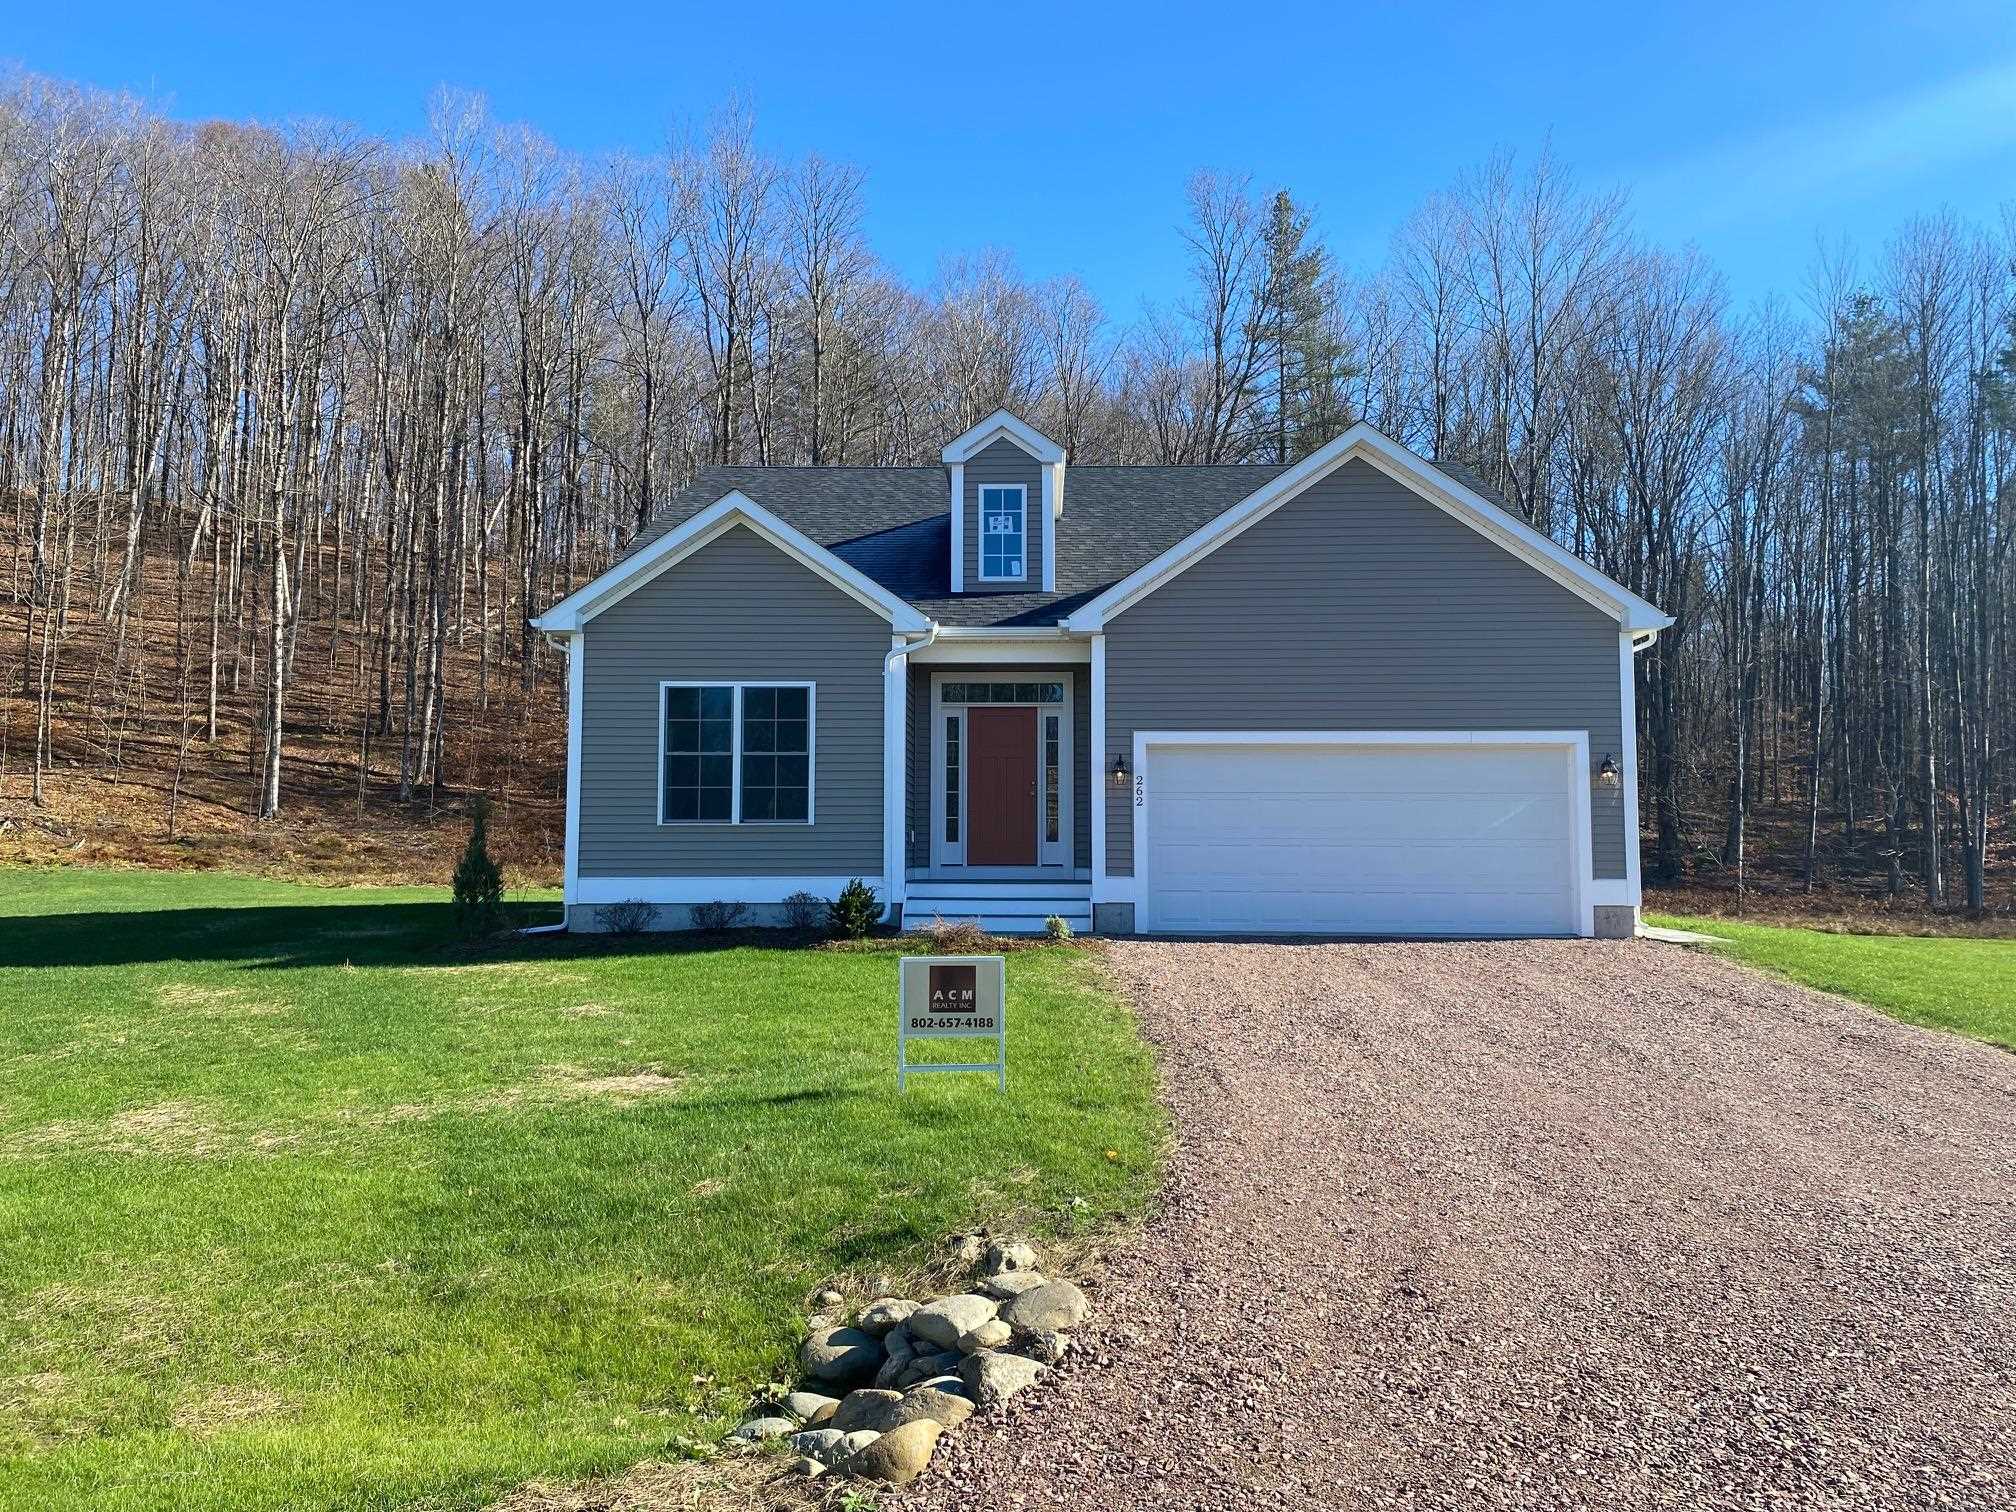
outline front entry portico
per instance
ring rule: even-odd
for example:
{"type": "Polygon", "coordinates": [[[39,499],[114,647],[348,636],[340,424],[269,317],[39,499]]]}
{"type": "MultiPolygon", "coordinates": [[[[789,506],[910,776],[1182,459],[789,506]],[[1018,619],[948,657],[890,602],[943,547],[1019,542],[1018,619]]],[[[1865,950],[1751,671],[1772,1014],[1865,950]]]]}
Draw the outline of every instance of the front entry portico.
{"type": "Polygon", "coordinates": [[[1050,880],[1081,876],[1090,859],[1076,855],[1073,820],[1080,796],[1075,790],[1073,697],[1083,667],[1061,667],[1005,672],[985,668],[934,670],[930,680],[930,875],[1050,880]]]}

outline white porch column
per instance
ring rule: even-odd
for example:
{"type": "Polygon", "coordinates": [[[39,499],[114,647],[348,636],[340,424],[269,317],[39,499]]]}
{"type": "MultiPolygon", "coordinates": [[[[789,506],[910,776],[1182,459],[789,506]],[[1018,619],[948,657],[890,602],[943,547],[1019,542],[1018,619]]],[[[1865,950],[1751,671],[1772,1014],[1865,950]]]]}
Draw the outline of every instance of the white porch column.
{"type": "Polygon", "coordinates": [[[1091,635],[1090,684],[1090,815],[1092,899],[1095,905],[1107,897],[1106,861],[1107,793],[1106,745],[1106,646],[1104,632],[1091,635]]]}

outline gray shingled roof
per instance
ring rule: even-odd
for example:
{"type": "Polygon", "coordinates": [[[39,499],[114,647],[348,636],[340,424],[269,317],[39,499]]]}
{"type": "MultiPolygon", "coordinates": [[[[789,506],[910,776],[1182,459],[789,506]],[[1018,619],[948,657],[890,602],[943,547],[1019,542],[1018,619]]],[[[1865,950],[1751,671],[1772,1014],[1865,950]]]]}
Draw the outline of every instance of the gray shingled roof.
{"type": "Polygon", "coordinates": [[[1066,507],[1057,532],[1057,591],[969,591],[953,597],[949,584],[950,528],[945,470],[941,467],[881,468],[703,466],[630,548],[633,554],[731,491],[738,490],[930,617],[950,625],[1050,625],[1059,620],[1286,470],[1279,466],[1222,466],[1071,466],[1066,477],[1066,507]]]}

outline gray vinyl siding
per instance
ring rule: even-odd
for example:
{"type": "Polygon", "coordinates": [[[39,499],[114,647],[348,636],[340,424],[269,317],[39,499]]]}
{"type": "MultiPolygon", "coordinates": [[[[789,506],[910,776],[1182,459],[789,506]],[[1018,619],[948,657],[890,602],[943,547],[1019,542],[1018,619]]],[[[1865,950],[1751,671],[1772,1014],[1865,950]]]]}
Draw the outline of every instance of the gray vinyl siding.
{"type": "Polygon", "coordinates": [[[1051,526],[1042,509],[1042,465],[1012,442],[999,439],[964,464],[964,564],[966,592],[1010,591],[1031,586],[1040,588],[1042,580],[1043,532],[1051,526]],[[980,538],[979,489],[984,484],[1021,484],[1026,490],[1024,578],[983,582],[980,576],[979,542],[980,538]]]}
{"type": "MultiPolygon", "coordinates": [[[[1132,766],[1135,730],[1252,730],[1506,729],[1587,731],[1592,764],[1621,749],[1621,691],[1617,622],[1368,464],[1354,460],[1111,620],[1106,631],[1107,721],[1102,771],[1122,752],[1132,766]]],[[[1592,865],[1597,879],[1625,876],[1622,796],[1593,790],[1592,865]]],[[[1101,783],[1107,811],[1107,869],[1115,875],[1133,875],[1132,793],[1101,783]]]]}
{"type": "Polygon", "coordinates": [[[582,877],[723,876],[879,876],[882,872],[882,663],[890,644],[889,623],[749,531],[738,526],[589,621],[585,630],[579,868],[582,877]],[[810,825],[659,825],[658,816],[659,686],[662,680],[814,681],[814,822],[810,825]]]}

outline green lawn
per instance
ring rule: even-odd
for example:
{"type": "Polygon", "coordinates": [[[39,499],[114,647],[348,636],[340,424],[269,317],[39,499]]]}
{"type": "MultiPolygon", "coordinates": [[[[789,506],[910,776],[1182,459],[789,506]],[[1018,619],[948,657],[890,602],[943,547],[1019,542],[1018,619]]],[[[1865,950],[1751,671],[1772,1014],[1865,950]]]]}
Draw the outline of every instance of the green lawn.
{"type": "Polygon", "coordinates": [[[1770,970],[1805,984],[1856,999],[1904,1022],[1952,1031],[2016,1050],[2016,940],[1845,934],[1786,927],[1747,924],[1716,918],[1654,916],[1648,922],[1721,936],[1731,942],[1718,948],[1749,964],[1770,970]]]}
{"type": "Polygon", "coordinates": [[[1086,950],[1056,946],[1010,956],[1010,1091],[978,1076],[923,1077],[899,1100],[893,1076],[895,952],[528,940],[472,956],[447,944],[448,911],[437,890],[334,891],[212,875],[0,870],[0,1508],[472,1507],[530,1476],[572,1477],[663,1454],[675,1436],[717,1433],[790,1358],[806,1290],[831,1275],[914,1265],[945,1232],[1011,1213],[1043,1229],[1137,1211],[1151,1189],[1161,1137],[1150,1058],[1086,950]]]}

